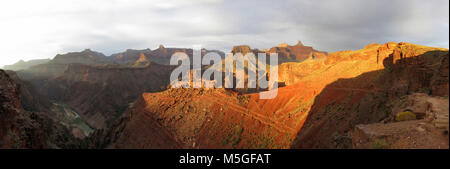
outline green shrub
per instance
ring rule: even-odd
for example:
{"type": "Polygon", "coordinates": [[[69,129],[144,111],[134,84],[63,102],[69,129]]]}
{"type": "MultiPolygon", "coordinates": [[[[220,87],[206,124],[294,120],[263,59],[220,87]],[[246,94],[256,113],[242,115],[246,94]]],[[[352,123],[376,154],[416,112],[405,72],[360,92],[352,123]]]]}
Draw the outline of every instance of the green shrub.
{"type": "Polygon", "coordinates": [[[250,100],[250,96],[246,95],[241,95],[237,97],[237,98],[239,102],[242,106],[247,106],[250,100]]]}
{"type": "Polygon", "coordinates": [[[405,112],[401,112],[396,115],[395,120],[397,121],[401,121],[416,120],[416,115],[413,113],[409,111],[403,111],[405,112]]]}
{"type": "Polygon", "coordinates": [[[375,149],[385,149],[389,148],[389,144],[387,143],[385,139],[375,139],[373,143],[372,144],[372,148],[375,149]]]}

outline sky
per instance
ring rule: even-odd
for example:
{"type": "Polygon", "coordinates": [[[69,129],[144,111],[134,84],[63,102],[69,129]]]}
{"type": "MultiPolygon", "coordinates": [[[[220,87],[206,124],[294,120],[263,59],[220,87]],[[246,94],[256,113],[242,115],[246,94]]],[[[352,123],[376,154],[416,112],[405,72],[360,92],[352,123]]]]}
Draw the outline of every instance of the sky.
{"type": "Polygon", "coordinates": [[[371,43],[406,42],[430,46],[448,48],[449,44],[449,0],[443,0],[334,0],[218,0],[38,0],[7,0],[0,5],[0,66],[11,64],[21,60],[52,58],[57,54],[91,49],[108,55],[130,49],[156,49],[161,43],[166,47],[184,47],[189,48],[200,46],[204,48],[222,50],[227,53],[235,45],[249,45],[253,48],[265,49],[284,42],[293,45],[300,39],[305,45],[312,46],[316,49],[331,52],[343,50],[357,50],[371,43]]]}

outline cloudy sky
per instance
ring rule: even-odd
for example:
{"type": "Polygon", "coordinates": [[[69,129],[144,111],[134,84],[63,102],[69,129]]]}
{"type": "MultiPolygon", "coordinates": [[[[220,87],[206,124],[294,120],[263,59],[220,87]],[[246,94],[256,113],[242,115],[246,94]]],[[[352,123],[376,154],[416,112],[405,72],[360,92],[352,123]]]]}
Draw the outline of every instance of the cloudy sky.
{"type": "Polygon", "coordinates": [[[288,0],[284,1],[272,0],[164,0],[9,0],[0,4],[0,66],[14,63],[21,59],[26,60],[42,58],[53,58],[56,54],[82,50],[88,48],[107,54],[117,53],[129,48],[138,49],[148,48],[153,49],[162,44],[168,47],[192,47],[196,44],[208,49],[218,49],[228,52],[233,45],[247,44],[254,48],[267,48],[283,42],[294,44],[300,39],[305,44],[320,50],[331,52],[341,50],[359,49],[371,43],[383,43],[389,41],[402,41],[432,46],[448,48],[449,44],[449,0],[377,0],[288,0]]]}

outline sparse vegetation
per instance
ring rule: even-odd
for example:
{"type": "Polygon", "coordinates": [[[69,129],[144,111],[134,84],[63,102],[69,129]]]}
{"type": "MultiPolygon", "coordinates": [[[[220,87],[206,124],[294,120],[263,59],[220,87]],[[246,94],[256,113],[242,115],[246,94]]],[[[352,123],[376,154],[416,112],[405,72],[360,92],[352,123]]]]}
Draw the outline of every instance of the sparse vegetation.
{"type": "Polygon", "coordinates": [[[375,149],[385,149],[389,148],[389,145],[385,139],[375,139],[373,143],[372,144],[372,148],[375,149]]]}
{"type": "Polygon", "coordinates": [[[230,139],[232,147],[234,147],[239,143],[241,139],[241,135],[243,131],[243,129],[240,125],[236,125],[233,130],[233,133],[231,138],[230,139]]]}
{"type": "Polygon", "coordinates": [[[241,137],[243,130],[242,126],[235,124],[237,125],[233,126],[230,125],[226,127],[226,130],[231,131],[228,134],[228,136],[222,140],[222,144],[225,145],[230,145],[234,148],[241,140],[241,137]]]}
{"type": "Polygon", "coordinates": [[[237,97],[238,100],[241,105],[246,106],[247,106],[250,100],[250,96],[245,95],[241,95],[237,97]]]}
{"type": "Polygon", "coordinates": [[[396,115],[395,118],[396,121],[401,121],[416,120],[416,115],[413,113],[409,111],[403,111],[405,112],[401,112],[396,115]]]}

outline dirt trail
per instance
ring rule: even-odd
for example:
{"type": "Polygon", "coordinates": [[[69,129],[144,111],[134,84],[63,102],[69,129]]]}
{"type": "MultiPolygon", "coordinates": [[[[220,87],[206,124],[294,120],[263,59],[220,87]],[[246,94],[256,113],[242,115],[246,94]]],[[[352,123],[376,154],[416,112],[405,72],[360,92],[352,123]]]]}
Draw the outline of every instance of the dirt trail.
{"type": "MultiPolygon", "coordinates": [[[[217,98],[230,97],[223,94],[216,94],[219,96],[207,96],[205,100],[207,100],[219,105],[223,107],[228,107],[232,110],[254,118],[255,119],[264,124],[274,128],[278,131],[282,133],[295,133],[296,131],[295,129],[291,128],[271,119],[271,118],[261,114],[249,110],[243,107],[233,104],[228,104],[222,100],[221,100],[217,98]]],[[[157,99],[164,100],[169,100],[171,101],[175,99],[171,97],[160,97],[157,99]]],[[[186,99],[181,99],[184,100],[188,100],[186,99]]]]}
{"type": "Polygon", "coordinates": [[[329,87],[326,89],[339,90],[355,91],[367,92],[380,91],[387,91],[389,90],[377,88],[367,89],[350,88],[334,87],[329,87]]]}
{"type": "MultiPolygon", "coordinates": [[[[281,132],[284,133],[292,132],[296,132],[296,130],[292,128],[282,124],[265,115],[252,111],[249,110],[249,109],[233,104],[226,104],[226,106],[234,107],[233,108],[234,110],[240,113],[253,117],[263,123],[270,126],[275,128],[281,132]]],[[[225,106],[225,103],[219,99],[216,98],[219,98],[228,97],[224,94],[220,93],[216,94],[220,97],[207,97],[214,101],[214,102],[223,106],[225,106]]],[[[253,101],[257,106],[258,109],[261,110],[256,102],[253,101]]]]}
{"type": "Polygon", "coordinates": [[[282,133],[292,133],[297,131],[287,126],[281,124],[275,121],[264,115],[254,112],[251,111],[242,107],[232,104],[227,104],[223,103],[219,100],[215,98],[211,97],[211,100],[217,104],[221,105],[222,106],[228,106],[233,110],[235,111],[254,118],[262,123],[272,127],[282,133]]]}
{"type": "MultiPolygon", "coordinates": [[[[338,90],[355,91],[367,92],[380,91],[388,91],[387,89],[373,88],[369,89],[353,88],[335,87],[326,87],[326,89],[338,90]]],[[[315,90],[313,89],[309,89],[305,88],[305,89],[294,88],[291,88],[287,89],[279,90],[279,92],[288,92],[292,91],[307,90],[315,90]]]]}

